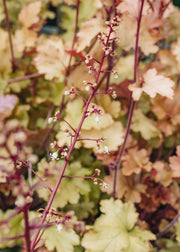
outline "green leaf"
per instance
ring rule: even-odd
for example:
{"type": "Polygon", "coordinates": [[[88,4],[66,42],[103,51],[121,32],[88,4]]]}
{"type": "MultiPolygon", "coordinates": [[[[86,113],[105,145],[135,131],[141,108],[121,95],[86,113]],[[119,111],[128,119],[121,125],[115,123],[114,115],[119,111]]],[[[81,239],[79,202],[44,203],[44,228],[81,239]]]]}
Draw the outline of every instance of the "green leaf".
{"type": "Polygon", "coordinates": [[[61,102],[62,94],[62,90],[64,86],[63,83],[57,82],[47,82],[43,80],[44,81],[39,81],[37,88],[37,92],[36,103],[37,103],[39,99],[40,103],[47,101],[49,101],[53,103],[54,105],[59,106],[59,105],[61,102]]]}
{"type": "Polygon", "coordinates": [[[43,235],[42,239],[45,239],[45,244],[48,249],[48,250],[52,250],[56,249],[57,252],[73,252],[74,250],[74,245],[79,245],[79,237],[75,232],[73,229],[66,230],[66,229],[64,226],[61,231],[61,232],[58,231],[55,225],[52,227],[48,228],[43,235]]]}
{"type": "MultiPolygon", "coordinates": [[[[63,178],[62,183],[61,181],[60,189],[56,194],[53,204],[53,207],[64,207],[68,202],[72,204],[77,204],[80,198],[80,195],[84,195],[90,192],[90,186],[88,181],[83,178],[63,178]]],[[[74,176],[84,176],[90,174],[90,171],[81,167],[81,163],[77,161],[72,163],[68,166],[66,170],[65,175],[74,176]]]]}
{"type": "MultiPolygon", "coordinates": [[[[21,213],[12,218],[8,223],[8,225],[6,224],[0,226],[0,248],[11,247],[15,245],[16,244],[20,244],[22,241],[22,239],[18,239],[6,241],[4,240],[3,239],[16,236],[21,235],[24,233],[24,227],[23,214],[21,213]]],[[[11,210],[9,210],[5,212],[7,213],[0,212],[0,220],[5,220],[15,211],[11,210]]]]}
{"type": "Polygon", "coordinates": [[[123,204],[120,200],[116,200],[116,201],[111,198],[110,200],[105,200],[101,201],[101,205],[100,209],[103,213],[96,221],[94,225],[92,230],[88,231],[85,235],[82,241],[82,245],[85,247],[87,252],[138,252],[146,252],[150,251],[150,247],[149,240],[154,240],[155,236],[149,231],[143,231],[138,228],[135,224],[137,220],[138,216],[135,210],[134,205],[130,202],[123,204]]]}
{"type": "MultiPolygon", "coordinates": [[[[91,171],[85,168],[82,168],[81,164],[79,161],[75,161],[68,165],[65,172],[65,175],[70,176],[78,176],[82,177],[82,178],[64,177],[61,182],[60,186],[55,196],[53,203],[53,207],[64,207],[67,203],[76,204],[77,204],[80,198],[80,195],[86,195],[91,192],[90,191],[90,182],[86,179],[83,178],[86,175],[88,175],[92,173],[91,171]]],[[[50,185],[52,189],[55,185],[59,175],[61,169],[63,164],[63,161],[59,161],[58,163],[54,160],[49,163],[46,162],[43,158],[40,163],[39,161],[38,168],[38,172],[39,176],[44,177],[45,173],[47,177],[47,170],[49,170],[49,175],[47,183],[49,180],[51,183],[50,185]]],[[[47,188],[42,188],[38,189],[38,195],[43,198],[43,199],[48,200],[50,193],[47,188]]]]}
{"type": "MultiPolygon", "coordinates": [[[[76,9],[66,5],[61,5],[59,9],[59,13],[58,16],[60,17],[60,21],[59,23],[60,27],[64,29],[67,32],[63,33],[62,37],[65,41],[72,40],[74,35],[75,20],[76,14],[76,9]]],[[[81,24],[89,19],[95,14],[96,10],[96,9],[93,4],[94,0],[85,0],[87,1],[82,1],[80,2],[79,13],[79,21],[78,23],[80,27],[81,25],[81,24]],[[88,7],[91,6],[91,8],[88,7]]]]}
{"type": "Polygon", "coordinates": [[[76,216],[77,216],[79,220],[84,219],[88,218],[89,214],[93,214],[94,210],[96,213],[96,210],[94,202],[84,202],[86,201],[75,204],[70,204],[66,206],[65,211],[69,211],[72,210],[74,211],[76,216]]]}
{"type": "Polygon", "coordinates": [[[140,109],[136,109],[134,112],[132,120],[131,129],[136,132],[140,132],[143,138],[146,140],[160,136],[160,132],[155,126],[155,122],[151,119],[150,119],[144,115],[140,109]]]}
{"type": "Polygon", "coordinates": [[[180,218],[179,218],[177,223],[175,224],[176,232],[176,239],[180,244],[180,218]]]}

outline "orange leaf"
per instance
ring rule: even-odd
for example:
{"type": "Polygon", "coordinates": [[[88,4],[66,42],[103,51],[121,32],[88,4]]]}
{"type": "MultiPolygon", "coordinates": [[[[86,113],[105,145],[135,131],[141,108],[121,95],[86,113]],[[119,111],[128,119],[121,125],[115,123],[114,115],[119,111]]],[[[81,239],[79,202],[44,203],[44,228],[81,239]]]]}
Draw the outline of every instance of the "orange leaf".
{"type": "Polygon", "coordinates": [[[37,23],[39,20],[39,19],[38,15],[41,9],[41,5],[42,5],[41,1],[36,1],[38,2],[31,3],[23,8],[19,14],[19,20],[22,24],[24,27],[28,28],[33,24],[37,23]]]}
{"type": "Polygon", "coordinates": [[[179,178],[180,176],[180,145],[178,145],[176,149],[176,152],[177,156],[173,156],[169,158],[170,163],[170,167],[171,167],[173,171],[173,175],[171,175],[175,178],[179,178]]]}
{"type": "Polygon", "coordinates": [[[132,95],[134,100],[139,100],[141,95],[143,91],[153,98],[158,94],[170,98],[168,99],[172,99],[174,94],[174,92],[172,88],[174,84],[174,82],[168,78],[161,75],[158,75],[156,70],[154,67],[153,69],[149,69],[144,75],[144,85],[141,87],[139,87],[137,83],[130,85],[129,86],[130,91],[132,91],[132,95]]]}
{"type": "Polygon", "coordinates": [[[19,20],[22,24],[23,26],[27,28],[31,27],[31,26],[39,21],[39,19],[38,15],[41,9],[42,4],[41,1],[37,1],[32,3],[31,3],[23,8],[20,13],[19,16],[19,20]]]}

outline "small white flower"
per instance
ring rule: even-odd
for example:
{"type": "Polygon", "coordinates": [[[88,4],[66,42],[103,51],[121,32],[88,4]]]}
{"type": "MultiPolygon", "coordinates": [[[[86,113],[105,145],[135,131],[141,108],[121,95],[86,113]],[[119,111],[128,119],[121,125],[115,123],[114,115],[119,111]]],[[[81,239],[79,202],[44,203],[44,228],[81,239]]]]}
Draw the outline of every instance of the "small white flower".
{"type": "Polygon", "coordinates": [[[85,62],[85,64],[88,64],[89,63],[89,59],[86,59],[85,62]]]}
{"type": "Polygon", "coordinates": [[[69,95],[69,91],[66,90],[64,93],[65,96],[69,95]]]}
{"type": "Polygon", "coordinates": [[[86,92],[87,91],[90,91],[90,86],[89,85],[85,87],[86,92]]]}
{"type": "Polygon", "coordinates": [[[50,143],[50,147],[52,148],[56,148],[55,147],[57,143],[55,140],[54,142],[50,143]]]}
{"type": "Polygon", "coordinates": [[[118,73],[116,72],[114,72],[114,79],[118,79],[118,73]]]}
{"type": "Polygon", "coordinates": [[[58,155],[58,151],[57,151],[53,153],[50,153],[51,159],[54,160],[59,160],[58,155]]]}
{"type": "Polygon", "coordinates": [[[109,55],[110,52],[108,48],[106,51],[105,49],[105,54],[106,56],[109,55]]]}
{"type": "Polygon", "coordinates": [[[98,123],[100,122],[99,117],[100,116],[96,116],[95,118],[95,122],[98,123]]]}
{"type": "Polygon", "coordinates": [[[117,95],[115,91],[113,91],[112,98],[115,99],[117,98],[117,95]]]}
{"type": "Polygon", "coordinates": [[[98,184],[98,180],[95,178],[93,182],[96,186],[98,184]]]}
{"type": "Polygon", "coordinates": [[[25,206],[26,202],[25,197],[24,196],[20,194],[19,196],[18,194],[16,201],[15,200],[15,204],[17,207],[21,207],[25,206]]]}
{"type": "Polygon", "coordinates": [[[103,188],[106,189],[110,186],[108,184],[104,182],[103,184],[103,188]]]}
{"type": "Polygon", "coordinates": [[[61,232],[63,228],[63,225],[62,224],[58,224],[57,227],[56,231],[57,230],[59,232],[61,232]]]}
{"type": "Polygon", "coordinates": [[[49,117],[48,120],[48,124],[51,124],[54,120],[54,118],[53,117],[49,117]]]}
{"type": "Polygon", "coordinates": [[[104,148],[104,153],[108,153],[107,154],[109,153],[109,149],[108,146],[105,145],[104,148]]]}

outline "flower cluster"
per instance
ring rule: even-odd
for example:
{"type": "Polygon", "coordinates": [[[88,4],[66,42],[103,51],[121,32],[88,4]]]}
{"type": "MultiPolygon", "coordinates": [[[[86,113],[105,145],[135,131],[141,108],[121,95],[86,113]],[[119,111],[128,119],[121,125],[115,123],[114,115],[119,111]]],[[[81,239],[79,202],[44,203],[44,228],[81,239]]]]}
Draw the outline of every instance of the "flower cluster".
{"type": "Polygon", "coordinates": [[[66,158],[68,154],[68,148],[66,147],[64,148],[58,145],[56,141],[54,141],[54,142],[50,144],[51,148],[57,148],[59,149],[54,152],[50,153],[50,156],[52,160],[57,160],[61,159],[59,157],[59,151],[60,153],[60,157],[62,158],[66,158]]]}

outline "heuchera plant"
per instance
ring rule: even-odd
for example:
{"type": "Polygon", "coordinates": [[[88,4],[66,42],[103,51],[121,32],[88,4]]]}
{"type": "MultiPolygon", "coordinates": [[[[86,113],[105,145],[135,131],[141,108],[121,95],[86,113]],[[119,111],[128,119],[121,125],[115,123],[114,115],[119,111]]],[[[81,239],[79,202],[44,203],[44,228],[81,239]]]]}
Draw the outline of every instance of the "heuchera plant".
{"type": "Polygon", "coordinates": [[[118,251],[116,252],[180,251],[180,223],[179,219],[180,203],[179,197],[180,191],[179,181],[180,177],[180,93],[179,89],[180,75],[180,10],[175,1],[163,0],[37,0],[3,0],[0,4],[1,39],[0,50],[0,223],[0,251],[11,251],[104,252],[118,251]],[[46,32],[48,20],[57,19],[56,29],[50,29],[50,35],[46,32]]]}

